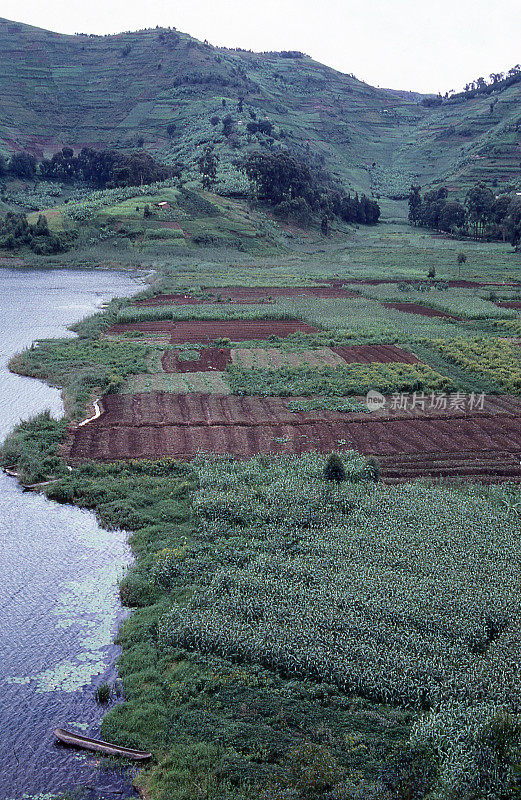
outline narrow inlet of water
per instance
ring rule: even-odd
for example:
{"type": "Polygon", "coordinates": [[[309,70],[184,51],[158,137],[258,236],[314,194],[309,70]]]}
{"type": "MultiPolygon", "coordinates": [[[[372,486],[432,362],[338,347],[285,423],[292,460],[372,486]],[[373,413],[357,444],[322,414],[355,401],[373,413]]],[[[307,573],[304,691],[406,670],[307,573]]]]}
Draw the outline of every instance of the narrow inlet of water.
{"type": "MultiPolygon", "coordinates": [[[[86,735],[98,736],[103,709],[94,700],[95,687],[105,681],[114,682],[117,653],[113,640],[124,613],[119,602],[117,580],[131,560],[125,533],[102,531],[91,513],[49,502],[40,495],[22,492],[15,480],[0,473],[0,800],[42,798],[68,790],[79,790],[85,798],[130,797],[132,790],[123,778],[98,768],[99,757],[57,746],[52,733],[55,727],[72,728],[86,735]]],[[[97,310],[110,297],[133,294],[140,289],[139,279],[122,273],[67,270],[0,270],[0,436],[2,440],[16,423],[48,408],[56,417],[63,413],[59,392],[38,381],[14,375],[6,369],[9,358],[38,339],[71,336],[66,326],[97,310]]]]}

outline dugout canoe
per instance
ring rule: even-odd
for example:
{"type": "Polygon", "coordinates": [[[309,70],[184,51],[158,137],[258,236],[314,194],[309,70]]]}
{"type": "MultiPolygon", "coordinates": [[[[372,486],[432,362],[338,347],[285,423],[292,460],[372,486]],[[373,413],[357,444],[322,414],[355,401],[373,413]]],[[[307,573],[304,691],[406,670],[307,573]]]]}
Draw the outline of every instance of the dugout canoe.
{"type": "Polygon", "coordinates": [[[146,752],[120,746],[99,740],[85,737],[73,732],[68,731],[57,727],[54,731],[55,737],[64,744],[89,750],[96,751],[109,755],[122,756],[130,759],[142,761],[148,760],[152,757],[151,753],[146,752]]]}

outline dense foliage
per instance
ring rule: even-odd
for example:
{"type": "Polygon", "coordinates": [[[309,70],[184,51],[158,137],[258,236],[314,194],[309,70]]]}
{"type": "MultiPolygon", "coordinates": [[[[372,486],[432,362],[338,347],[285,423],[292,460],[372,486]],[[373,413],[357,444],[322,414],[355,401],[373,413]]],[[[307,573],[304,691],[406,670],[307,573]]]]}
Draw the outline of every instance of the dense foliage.
{"type": "Polygon", "coordinates": [[[320,214],[322,218],[335,215],[346,222],[372,225],[377,223],[380,215],[379,203],[364,196],[359,198],[357,194],[353,197],[333,185],[329,176],[319,176],[301,159],[283,151],[268,153],[259,151],[251,154],[244,161],[243,168],[256,194],[259,198],[273,207],[275,213],[282,217],[293,218],[297,222],[309,219],[313,213],[320,214]]]}
{"type": "Polygon", "coordinates": [[[409,220],[412,224],[462,235],[471,235],[476,239],[500,239],[509,241],[516,248],[521,238],[521,201],[517,195],[503,194],[497,197],[492,188],[481,182],[467,191],[464,204],[457,200],[449,198],[447,188],[443,186],[429,191],[422,196],[420,186],[415,185],[411,186],[409,197],[409,220]]]}
{"type": "Polygon", "coordinates": [[[64,147],[49,159],[45,158],[38,162],[32,154],[23,151],[15,153],[11,156],[6,169],[13,177],[25,179],[40,179],[46,181],[82,181],[98,188],[110,188],[114,186],[136,186],[153,183],[171,177],[175,170],[159,163],[148,153],[142,150],[137,150],[129,154],[113,150],[96,150],[84,146],[76,156],[72,147],[64,147]]]}
{"type": "Polygon", "coordinates": [[[40,213],[35,224],[30,224],[24,213],[7,212],[4,217],[0,217],[0,248],[11,250],[26,245],[35,253],[41,255],[46,255],[60,252],[67,249],[72,240],[71,235],[50,233],[46,217],[40,213]]]}
{"type": "MultiPolygon", "coordinates": [[[[158,761],[137,778],[141,790],[153,800],[188,800],[204,791],[204,796],[226,800],[300,800],[321,798],[329,785],[344,798],[355,792],[381,790],[381,781],[391,779],[387,765],[396,742],[407,738],[415,712],[376,705],[359,697],[347,697],[335,684],[287,677],[261,666],[171,646],[157,638],[159,621],[176,597],[180,602],[192,589],[189,575],[197,582],[213,566],[217,551],[195,538],[191,519],[191,499],[198,483],[198,473],[192,467],[165,460],[83,465],[47,489],[48,497],[94,510],[103,526],[132,528],[130,540],[136,559],[120,585],[123,602],[135,609],[118,636],[123,651],[118,668],[124,684],[124,697],[105,717],[102,730],[103,738],[154,751],[158,761]]],[[[364,459],[346,458],[348,475],[362,477],[364,459]]]]}
{"type": "Polygon", "coordinates": [[[19,473],[23,482],[29,484],[66,474],[65,464],[58,454],[58,448],[63,440],[66,433],[67,423],[66,419],[58,420],[52,418],[49,412],[44,412],[16,426],[3,442],[0,452],[0,465],[5,468],[14,467],[19,473]]]}
{"type": "Polygon", "coordinates": [[[432,703],[443,698],[481,699],[518,704],[518,675],[509,663],[516,645],[519,600],[514,577],[521,554],[515,533],[518,525],[511,512],[495,507],[478,494],[463,496],[454,490],[417,485],[391,488],[352,481],[364,473],[364,460],[348,452],[343,459],[348,480],[333,491],[323,477],[324,457],[313,453],[298,457],[258,458],[241,465],[224,458],[197,461],[200,489],[194,500],[198,542],[207,545],[211,564],[197,566],[197,552],[158,561],[158,574],[164,582],[167,565],[174,583],[189,573],[198,588],[185,608],[175,607],[163,623],[163,636],[173,636],[178,644],[254,660],[296,675],[311,674],[370,696],[394,702],[432,703]],[[440,501],[444,523],[440,528],[440,501]]]}
{"type": "Polygon", "coordinates": [[[230,386],[233,393],[239,395],[261,395],[304,396],[320,394],[326,396],[364,395],[372,389],[388,394],[396,392],[430,391],[442,391],[452,388],[452,382],[424,364],[383,363],[374,362],[367,364],[349,364],[338,367],[324,366],[319,368],[301,367],[282,367],[278,369],[250,369],[232,365],[227,367],[230,386]]]}
{"type": "Polygon", "coordinates": [[[52,385],[63,389],[65,404],[70,416],[82,416],[86,405],[91,399],[94,392],[106,393],[119,391],[126,377],[132,374],[144,372],[148,369],[146,359],[148,348],[137,343],[91,340],[71,338],[46,340],[41,341],[12,358],[9,364],[10,369],[20,374],[43,379],[52,385]]]}
{"type": "Polygon", "coordinates": [[[497,338],[493,339],[471,338],[465,340],[460,339],[436,340],[433,344],[448,360],[463,368],[471,374],[477,374],[493,380],[509,393],[514,394],[521,394],[521,374],[520,345],[507,339],[497,338]]]}

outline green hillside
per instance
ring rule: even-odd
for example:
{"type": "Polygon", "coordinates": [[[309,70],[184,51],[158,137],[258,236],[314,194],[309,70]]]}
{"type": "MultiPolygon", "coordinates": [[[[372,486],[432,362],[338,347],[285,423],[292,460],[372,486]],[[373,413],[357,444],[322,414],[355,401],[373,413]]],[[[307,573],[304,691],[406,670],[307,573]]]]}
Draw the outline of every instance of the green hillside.
{"type": "Polygon", "coordinates": [[[109,36],[63,35],[0,19],[0,148],[6,154],[22,148],[46,157],[64,146],[108,146],[131,148],[140,145],[171,163],[183,163],[187,177],[195,176],[194,163],[205,144],[213,142],[220,154],[220,190],[226,193],[241,191],[245,182],[235,163],[251,149],[289,147],[338,176],[346,187],[391,197],[405,193],[412,179],[426,185],[442,178],[459,190],[483,177],[497,180],[499,185],[518,181],[520,159],[521,84],[494,93],[495,104],[491,113],[489,95],[432,108],[425,107],[419,94],[377,89],[298,54],[253,53],[213,47],[174,30],[160,28],[109,36]],[[267,119],[274,126],[270,134],[247,131],[248,123],[267,119]],[[223,132],[223,119],[231,115],[227,137],[223,132]]]}

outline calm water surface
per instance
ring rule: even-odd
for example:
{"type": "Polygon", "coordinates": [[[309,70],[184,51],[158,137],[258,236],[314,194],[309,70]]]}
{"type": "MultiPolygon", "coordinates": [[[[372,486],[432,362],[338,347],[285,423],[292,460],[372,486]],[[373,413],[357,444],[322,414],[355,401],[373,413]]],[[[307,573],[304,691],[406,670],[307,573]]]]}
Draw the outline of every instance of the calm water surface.
{"type": "MultiPolygon", "coordinates": [[[[39,495],[22,492],[15,480],[0,473],[0,800],[39,797],[76,787],[88,798],[112,798],[133,793],[113,774],[98,770],[96,757],[56,746],[52,734],[53,727],[72,727],[81,732],[98,736],[102,712],[93,699],[94,688],[104,681],[114,681],[117,651],[112,642],[123,613],[117,596],[117,580],[131,559],[124,534],[100,530],[92,514],[74,508],[51,503],[39,495]]],[[[0,270],[0,440],[18,421],[48,408],[58,417],[63,412],[59,392],[31,379],[13,375],[6,370],[9,358],[36,339],[72,335],[65,326],[91,313],[113,296],[132,294],[141,288],[137,278],[114,272],[0,270]]]]}

